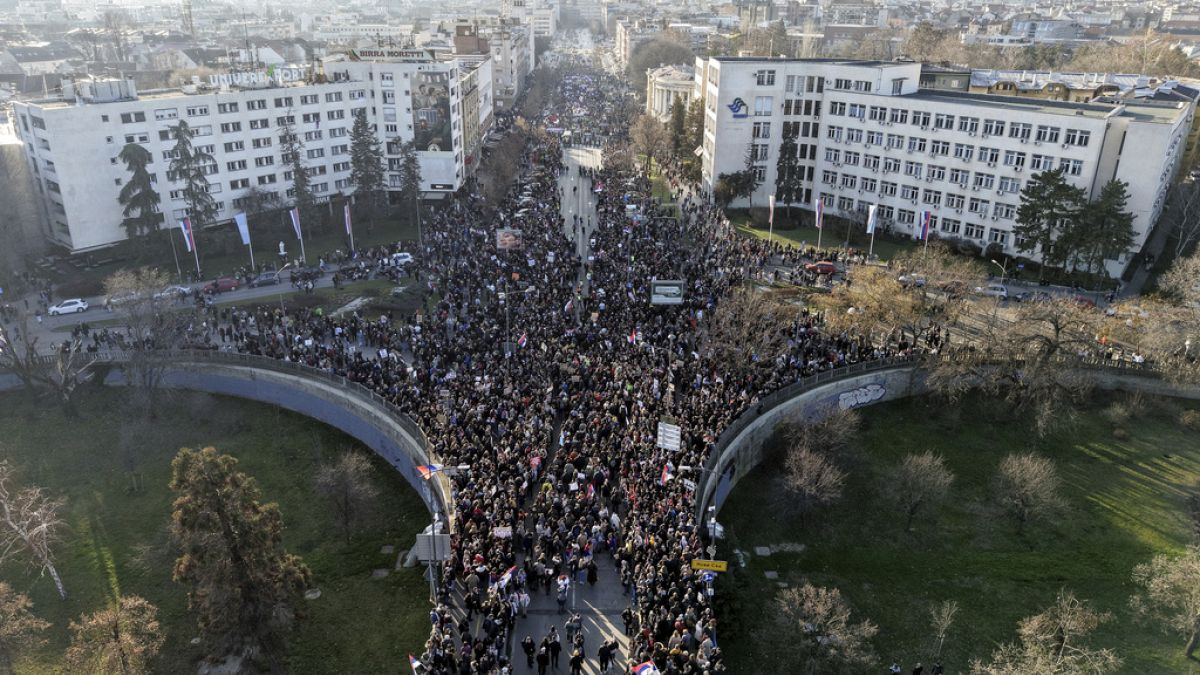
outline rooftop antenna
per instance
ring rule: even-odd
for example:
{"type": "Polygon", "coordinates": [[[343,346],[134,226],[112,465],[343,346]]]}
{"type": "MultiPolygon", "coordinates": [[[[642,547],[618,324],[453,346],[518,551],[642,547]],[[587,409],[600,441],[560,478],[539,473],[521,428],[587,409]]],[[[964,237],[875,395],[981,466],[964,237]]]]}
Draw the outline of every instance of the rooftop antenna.
{"type": "Polygon", "coordinates": [[[193,17],[191,0],[182,0],[182,14],[184,29],[191,37],[195,38],[195,33],[193,17]]]}

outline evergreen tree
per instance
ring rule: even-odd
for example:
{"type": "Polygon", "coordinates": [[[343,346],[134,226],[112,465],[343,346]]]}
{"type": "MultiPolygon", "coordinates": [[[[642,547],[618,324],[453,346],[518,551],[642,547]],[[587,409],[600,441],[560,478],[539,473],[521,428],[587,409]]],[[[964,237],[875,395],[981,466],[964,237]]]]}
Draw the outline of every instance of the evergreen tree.
{"type": "Polygon", "coordinates": [[[354,188],[355,201],[362,213],[366,214],[368,221],[372,224],[384,206],[384,159],[380,144],[364,113],[356,114],[351,133],[351,167],[350,180],[354,188]]]}
{"type": "Polygon", "coordinates": [[[279,134],[282,162],[289,167],[293,183],[292,205],[298,209],[302,226],[310,231],[318,223],[318,215],[315,198],[311,188],[311,179],[303,163],[305,148],[303,142],[295,132],[294,126],[289,116],[280,127],[279,134]]]}
{"type": "Polygon", "coordinates": [[[1059,239],[1077,216],[1085,200],[1082,190],[1069,184],[1066,180],[1062,168],[1035,174],[1020,194],[1021,202],[1017,211],[1017,224],[1013,231],[1018,238],[1017,247],[1022,252],[1039,251],[1042,257],[1041,275],[1047,265],[1063,265],[1071,256],[1070,246],[1059,245],[1059,239]]]}
{"type": "Polygon", "coordinates": [[[149,664],[161,648],[165,640],[157,616],[157,607],[137,596],[122,596],[111,606],[81,618],[79,622],[71,622],[72,642],[65,655],[71,673],[118,673],[122,675],[140,675],[151,672],[149,664]]]}
{"type": "Polygon", "coordinates": [[[775,189],[777,201],[786,205],[789,218],[791,217],[791,205],[801,199],[803,191],[802,173],[803,169],[800,165],[798,159],[797,145],[794,137],[789,135],[783,138],[780,148],[780,154],[777,160],[775,189]]]}
{"type": "Polygon", "coordinates": [[[423,244],[421,228],[420,201],[423,179],[418,151],[413,141],[408,141],[401,146],[402,173],[401,188],[401,203],[411,206],[418,230],[418,241],[423,244]]]}
{"type": "Polygon", "coordinates": [[[1125,210],[1128,199],[1127,183],[1113,179],[1104,185],[1097,199],[1085,205],[1073,228],[1075,232],[1073,252],[1078,261],[1088,273],[1105,273],[1105,261],[1115,259],[1130,249],[1134,243],[1133,215],[1125,210]]]}
{"type": "Polygon", "coordinates": [[[237,470],[237,460],[210,447],[200,451],[182,448],[172,463],[170,489],[176,493],[172,518],[173,533],[182,551],[174,566],[174,580],[189,585],[189,608],[198,614],[199,628],[214,659],[233,654],[263,659],[275,670],[281,666],[284,648],[284,633],[295,617],[297,605],[312,576],[300,557],[287,553],[282,544],[282,519],[277,504],[260,502],[261,495],[256,480],[237,470]]]}
{"type": "Polygon", "coordinates": [[[175,144],[172,151],[172,158],[169,169],[172,181],[184,183],[181,191],[183,198],[187,205],[193,228],[197,230],[212,221],[218,211],[215,200],[209,193],[210,183],[205,172],[216,163],[212,155],[193,145],[194,132],[185,121],[181,121],[171,129],[175,144]]]}
{"type": "Polygon", "coordinates": [[[676,157],[680,156],[681,152],[686,152],[686,108],[682,97],[674,97],[670,112],[670,136],[672,147],[672,154],[676,157]]]}
{"type": "Polygon", "coordinates": [[[758,177],[756,170],[754,148],[754,144],[752,143],[747,146],[744,156],[744,169],[740,172],[741,176],[738,182],[741,188],[737,195],[748,199],[748,208],[753,209],[753,195],[762,182],[758,177]]]}
{"type": "Polygon", "coordinates": [[[160,196],[154,188],[147,168],[152,160],[152,154],[138,143],[130,143],[124,147],[118,157],[124,162],[130,175],[122,187],[118,196],[119,203],[124,207],[123,211],[124,219],[122,223],[128,239],[133,240],[157,231],[162,218],[159,208],[160,196]]]}

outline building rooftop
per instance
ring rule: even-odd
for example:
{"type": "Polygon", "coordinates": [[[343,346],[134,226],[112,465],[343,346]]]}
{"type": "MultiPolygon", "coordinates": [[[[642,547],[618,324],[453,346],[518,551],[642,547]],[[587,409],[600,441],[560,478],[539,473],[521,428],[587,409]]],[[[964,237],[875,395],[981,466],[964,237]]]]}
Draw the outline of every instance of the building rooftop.
{"type": "Polygon", "coordinates": [[[1078,116],[1100,119],[1110,116],[1119,108],[1119,115],[1133,118],[1139,121],[1157,123],[1171,123],[1187,108],[1182,103],[1138,101],[1122,101],[1123,105],[1096,103],[1080,103],[1021,97],[998,96],[993,94],[975,94],[928,89],[921,89],[918,93],[902,97],[907,100],[912,98],[947,103],[965,103],[981,109],[989,108],[999,110],[1023,110],[1068,116],[1078,116]]]}
{"type": "Polygon", "coordinates": [[[760,62],[765,64],[770,63],[806,63],[844,65],[863,67],[911,67],[915,62],[884,61],[876,60],[861,60],[841,58],[803,58],[748,56],[723,56],[711,56],[712,60],[720,62],[734,62],[749,63],[760,62]]]}

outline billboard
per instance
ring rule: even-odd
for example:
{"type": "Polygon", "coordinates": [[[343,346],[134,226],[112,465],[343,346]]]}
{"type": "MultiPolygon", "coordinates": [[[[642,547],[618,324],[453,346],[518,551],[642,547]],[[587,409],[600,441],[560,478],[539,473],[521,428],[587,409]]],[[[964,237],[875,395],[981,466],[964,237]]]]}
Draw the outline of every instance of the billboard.
{"type": "Polygon", "coordinates": [[[523,233],[520,229],[504,228],[498,228],[496,232],[496,246],[498,250],[519,250],[523,248],[523,233]]]}
{"type": "Polygon", "coordinates": [[[452,152],[451,119],[449,91],[449,73],[421,71],[414,75],[412,93],[412,104],[414,127],[414,144],[419,151],[452,152]]]}
{"type": "Polygon", "coordinates": [[[659,280],[655,279],[651,281],[651,305],[678,305],[683,303],[684,289],[684,282],[679,280],[659,280]]]}

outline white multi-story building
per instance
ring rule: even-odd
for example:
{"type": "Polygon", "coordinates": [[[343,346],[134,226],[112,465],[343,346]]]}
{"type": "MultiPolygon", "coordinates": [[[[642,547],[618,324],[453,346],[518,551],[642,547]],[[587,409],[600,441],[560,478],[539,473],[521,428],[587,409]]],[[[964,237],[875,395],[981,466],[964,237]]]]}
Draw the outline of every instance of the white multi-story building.
{"type": "MultiPolygon", "coordinates": [[[[152,175],[160,195],[167,228],[188,214],[179,187],[168,173],[174,143],[171,128],[184,119],[195,132],[194,142],[214,157],[207,174],[218,209],[217,222],[228,220],[241,210],[251,189],[276,193],[285,204],[292,198],[292,173],[280,154],[280,126],[289,120],[304,146],[303,162],[318,200],[350,194],[350,133],[355,114],[365,114],[375,129],[385,154],[387,187],[394,193],[401,189],[401,145],[413,140],[419,152],[424,192],[450,192],[459,189],[464,178],[465,149],[458,61],[433,61],[426,52],[415,50],[362,50],[351,56],[339,55],[323,61],[323,78],[287,80],[297,69],[276,69],[271,79],[261,72],[215,78],[217,84],[138,93],[131,81],[78,82],[64,87],[63,98],[15,103],[16,129],[43,201],[50,240],[76,253],[110,245],[125,238],[117,195],[129,174],[117,155],[128,142],[141,144],[153,154],[152,175]]],[[[474,79],[472,101],[490,101],[490,78],[474,79]]]]}
{"type": "Polygon", "coordinates": [[[680,99],[686,108],[692,96],[694,75],[690,67],[669,66],[647,69],[646,112],[663,121],[669,120],[674,102],[680,99]]]}
{"type": "MultiPolygon", "coordinates": [[[[1061,167],[1069,181],[1093,199],[1111,178],[1128,183],[1136,249],[1140,249],[1159,214],[1182,155],[1195,112],[1195,103],[1122,102],[1115,104],[1075,103],[918,89],[921,64],[850,61],[715,57],[696,61],[695,93],[707,110],[701,158],[704,184],[711,189],[721,175],[742,170],[748,153],[760,182],[752,203],[763,205],[775,191],[777,162],[783,137],[795,138],[803,180],[799,205],[811,206],[817,197],[824,201],[827,213],[853,215],[877,204],[881,223],[900,233],[916,233],[920,211],[931,212],[931,231],[938,236],[963,239],[1016,254],[1017,242],[1013,233],[1020,191],[1032,174],[1061,167]]],[[[1129,260],[1128,254],[1112,264],[1110,271],[1120,271],[1129,260]]]]}

